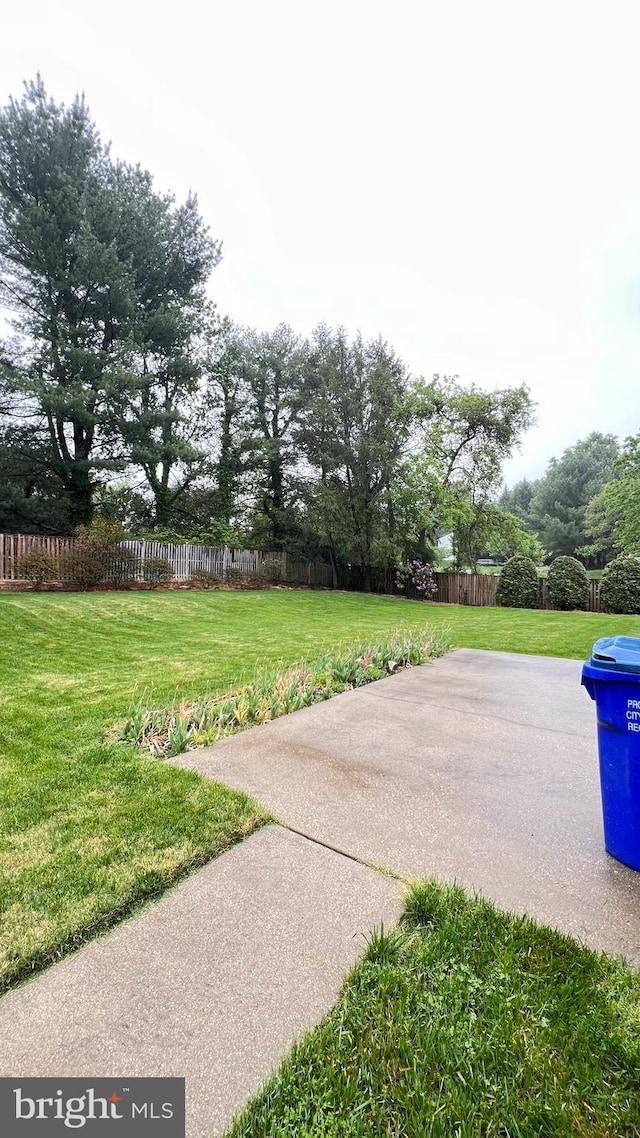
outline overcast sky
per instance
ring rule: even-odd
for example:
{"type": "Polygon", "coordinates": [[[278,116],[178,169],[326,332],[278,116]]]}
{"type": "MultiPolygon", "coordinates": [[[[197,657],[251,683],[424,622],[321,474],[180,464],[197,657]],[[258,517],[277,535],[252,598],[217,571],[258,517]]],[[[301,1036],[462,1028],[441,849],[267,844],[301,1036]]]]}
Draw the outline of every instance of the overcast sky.
{"type": "Polygon", "coordinates": [[[117,156],[149,167],[159,188],[183,197],[193,188],[213,234],[223,239],[224,262],[212,273],[211,293],[221,312],[265,330],[282,321],[305,333],[321,320],[388,339],[416,375],[457,374],[463,383],[495,388],[526,382],[538,404],[538,422],[507,469],[508,481],[540,475],[550,457],[595,429],[623,436],[640,431],[640,70],[638,62],[640,8],[636,2],[586,3],[582,0],[367,2],[356,0],[212,0],[206,5],[111,0],[104,6],[81,0],[33,0],[2,15],[0,78],[2,103],[39,70],[51,95],[66,102],[83,89],[98,126],[117,156]]]}

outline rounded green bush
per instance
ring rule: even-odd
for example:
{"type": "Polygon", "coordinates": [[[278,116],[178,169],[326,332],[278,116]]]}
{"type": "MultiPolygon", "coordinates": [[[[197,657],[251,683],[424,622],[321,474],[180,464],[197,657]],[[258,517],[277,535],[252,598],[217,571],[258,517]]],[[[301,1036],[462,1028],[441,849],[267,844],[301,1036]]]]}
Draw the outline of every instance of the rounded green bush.
{"type": "Polygon", "coordinates": [[[142,563],[142,572],[144,581],[155,588],[168,583],[172,580],[174,575],[171,563],[166,559],[158,557],[146,558],[142,563]]]}
{"type": "Polygon", "coordinates": [[[56,581],[58,577],[58,565],[55,557],[44,551],[34,549],[20,556],[16,563],[16,571],[18,578],[30,581],[35,591],[40,589],[45,582],[56,581]]]}
{"type": "Polygon", "coordinates": [[[587,608],[589,601],[589,583],[585,567],[576,559],[569,556],[558,556],[552,563],[548,571],[547,583],[549,598],[554,608],[559,610],[568,611],[587,608]]]}
{"type": "Polygon", "coordinates": [[[528,608],[538,608],[538,576],[536,566],[530,558],[522,554],[516,554],[507,560],[500,573],[497,588],[497,599],[499,604],[505,607],[528,608]]]}
{"type": "Polygon", "coordinates": [[[640,558],[628,555],[620,555],[605,568],[600,585],[600,602],[602,610],[606,612],[622,614],[640,614],[640,558]]]}

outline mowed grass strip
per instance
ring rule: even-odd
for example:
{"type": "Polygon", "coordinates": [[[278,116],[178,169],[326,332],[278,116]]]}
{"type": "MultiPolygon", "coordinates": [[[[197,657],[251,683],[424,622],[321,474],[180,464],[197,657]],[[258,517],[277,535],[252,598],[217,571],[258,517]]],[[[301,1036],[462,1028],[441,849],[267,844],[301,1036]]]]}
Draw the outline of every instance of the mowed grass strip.
{"type": "Polygon", "coordinates": [[[413,889],[408,901],[405,924],[399,931],[373,934],[363,959],[348,979],[341,1000],[322,1025],[298,1044],[228,1132],[229,1138],[535,1138],[541,1137],[631,1138],[640,1134],[640,978],[615,961],[587,950],[557,932],[499,911],[483,900],[469,897],[459,888],[424,882],[413,889]]]}
{"type": "Polygon", "coordinates": [[[16,981],[87,939],[266,821],[264,812],[251,799],[148,757],[123,744],[103,742],[108,728],[139,698],[157,706],[220,694],[253,677],[257,666],[312,660],[331,648],[373,642],[396,631],[446,628],[455,645],[580,657],[586,655],[595,637],[609,633],[640,634],[640,618],[468,608],[358,595],[277,590],[264,592],[37,594],[0,594],[0,985],[16,981]]]}

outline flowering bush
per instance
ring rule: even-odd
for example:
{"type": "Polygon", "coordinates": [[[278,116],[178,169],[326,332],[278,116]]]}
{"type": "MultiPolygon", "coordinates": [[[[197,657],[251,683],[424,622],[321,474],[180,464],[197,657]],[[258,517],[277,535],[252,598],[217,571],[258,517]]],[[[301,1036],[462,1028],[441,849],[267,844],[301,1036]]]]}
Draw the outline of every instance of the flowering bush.
{"type": "Polygon", "coordinates": [[[401,567],[396,573],[396,585],[399,590],[404,590],[407,583],[411,582],[418,593],[424,598],[432,598],[437,592],[437,587],[432,566],[415,558],[410,564],[401,567]]]}

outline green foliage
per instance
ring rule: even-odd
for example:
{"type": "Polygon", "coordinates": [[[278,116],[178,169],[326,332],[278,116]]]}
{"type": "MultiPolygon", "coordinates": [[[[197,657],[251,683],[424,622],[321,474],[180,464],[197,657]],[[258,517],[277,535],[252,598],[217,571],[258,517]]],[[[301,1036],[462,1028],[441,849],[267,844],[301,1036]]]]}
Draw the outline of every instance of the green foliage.
{"type": "Polygon", "coordinates": [[[614,464],[614,478],[605,486],[604,493],[608,520],[613,527],[616,547],[626,554],[640,555],[640,435],[627,438],[621,454],[614,464]]]}
{"type": "Polygon", "coordinates": [[[526,387],[486,392],[472,386],[466,390],[457,382],[458,377],[435,375],[431,383],[416,382],[412,387],[411,404],[415,419],[423,436],[422,446],[412,465],[412,481],[419,489],[423,504],[423,513],[433,535],[452,531],[468,513],[468,508],[487,502],[500,485],[502,465],[533,420],[534,406],[526,387]]]}
{"type": "Polygon", "coordinates": [[[552,563],[548,571],[547,582],[549,597],[555,609],[568,611],[588,608],[589,594],[589,583],[586,571],[583,565],[575,558],[566,556],[558,556],[552,563]]]}
{"type": "Polygon", "coordinates": [[[242,570],[233,566],[228,566],[225,571],[225,578],[227,585],[233,588],[241,588],[245,575],[242,570]]]}
{"type": "Polygon", "coordinates": [[[538,608],[538,574],[533,561],[525,555],[518,554],[508,559],[501,571],[497,587],[497,598],[500,606],[515,608],[538,608]]]}
{"type": "Polygon", "coordinates": [[[268,558],[263,563],[261,569],[261,575],[267,582],[275,584],[281,581],[282,577],[282,561],[278,558],[268,558]]]}
{"type": "Polygon", "coordinates": [[[44,551],[36,550],[31,550],[17,559],[15,568],[18,578],[31,582],[35,590],[39,590],[45,582],[58,580],[58,559],[44,551]]]}
{"type": "Polygon", "coordinates": [[[587,544],[585,517],[587,505],[611,478],[619,448],[614,436],[593,432],[585,439],[566,449],[559,460],[552,459],[546,474],[539,480],[530,508],[530,523],[545,548],[553,555],[573,555],[587,544]]]}
{"type": "Polygon", "coordinates": [[[154,192],[148,172],[114,160],[100,138],[83,98],[77,96],[69,108],[49,100],[40,77],[0,111],[0,298],[15,314],[16,335],[8,351],[7,381],[20,417],[27,413],[32,423],[31,462],[57,482],[60,496],[66,499],[71,525],[91,520],[97,472],[122,470],[129,461],[143,470],[152,493],[159,522],[189,481],[199,457],[192,434],[198,422],[199,376],[195,344],[204,307],[204,287],[210,270],[220,258],[220,247],[209,238],[193,197],[178,207],[172,197],[154,192]]]}
{"type": "Polygon", "coordinates": [[[359,334],[350,341],[342,328],[332,330],[321,324],[315,331],[309,357],[303,407],[299,415],[298,439],[303,453],[316,472],[317,482],[307,497],[311,525],[327,546],[334,566],[339,559],[360,565],[365,589],[371,586],[371,564],[395,564],[401,558],[402,544],[397,533],[389,531],[389,516],[393,516],[392,489],[402,483],[412,412],[408,397],[408,375],[406,367],[390,346],[380,338],[366,342],[359,334]]]}
{"type": "Polygon", "coordinates": [[[606,563],[615,557],[617,545],[617,524],[620,519],[618,507],[612,499],[616,496],[610,492],[612,483],[606,483],[600,492],[588,502],[584,517],[584,530],[587,542],[577,551],[580,555],[591,558],[595,558],[602,563],[606,563]]]}
{"type": "Polygon", "coordinates": [[[223,583],[223,578],[218,574],[212,571],[202,568],[198,568],[193,572],[192,577],[193,581],[206,589],[217,589],[221,587],[223,583]]]}
{"type": "Polygon", "coordinates": [[[104,551],[98,546],[89,541],[81,539],[76,540],[72,548],[63,552],[60,557],[60,574],[62,582],[83,590],[95,587],[102,583],[105,578],[107,570],[107,558],[104,551]]]}
{"type": "Polygon", "coordinates": [[[104,549],[110,549],[127,539],[126,531],[119,521],[98,516],[93,518],[89,525],[77,527],[76,536],[104,549]]]}
{"type": "Polygon", "coordinates": [[[118,546],[114,546],[107,551],[106,558],[105,581],[117,588],[121,588],[138,580],[142,574],[142,560],[131,550],[118,546]]]}
{"type": "Polygon", "coordinates": [[[604,611],[623,614],[640,614],[640,560],[637,556],[623,555],[619,556],[606,567],[602,576],[599,593],[601,605],[604,611]]]}
{"type": "Polygon", "coordinates": [[[170,562],[164,558],[156,557],[146,558],[142,561],[142,568],[143,580],[153,588],[157,588],[167,584],[173,579],[173,569],[170,562]]]}
{"type": "Polygon", "coordinates": [[[477,506],[461,503],[457,523],[453,532],[453,541],[457,567],[474,569],[477,561],[483,554],[495,557],[511,557],[520,552],[538,564],[544,559],[544,550],[536,537],[525,530],[519,518],[512,514],[504,512],[501,507],[492,502],[482,501],[477,506]]]}
{"type": "Polygon", "coordinates": [[[156,755],[176,754],[189,748],[213,742],[223,736],[272,719],[329,698],[333,695],[362,685],[444,654],[452,647],[443,636],[426,631],[412,636],[395,636],[377,645],[350,649],[338,654],[327,654],[313,665],[302,665],[281,673],[269,671],[258,674],[253,683],[237,691],[232,691],[214,699],[191,704],[182,703],[178,708],[155,709],[138,702],[116,730],[118,739],[144,747],[156,755]]]}
{"type": "Polygon", "coordinates": [[[521,480],[509,489],[505,487],[499,498],[499,505],[503,510],[516,516],[525,526],[530,522],[531,504],[538,486],[538,480],[531,481],[525,478],[521,480]]]}

